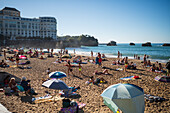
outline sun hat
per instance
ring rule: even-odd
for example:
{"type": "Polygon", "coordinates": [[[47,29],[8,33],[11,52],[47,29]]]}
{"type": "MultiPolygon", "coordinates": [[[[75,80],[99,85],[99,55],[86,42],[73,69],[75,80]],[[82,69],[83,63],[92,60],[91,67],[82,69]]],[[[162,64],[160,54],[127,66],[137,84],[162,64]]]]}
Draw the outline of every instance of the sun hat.
{"type": "Polygon", "coordinates": [[[22,77],[21,81],[22,80],[26,80],[26,77],[22,77]]]}

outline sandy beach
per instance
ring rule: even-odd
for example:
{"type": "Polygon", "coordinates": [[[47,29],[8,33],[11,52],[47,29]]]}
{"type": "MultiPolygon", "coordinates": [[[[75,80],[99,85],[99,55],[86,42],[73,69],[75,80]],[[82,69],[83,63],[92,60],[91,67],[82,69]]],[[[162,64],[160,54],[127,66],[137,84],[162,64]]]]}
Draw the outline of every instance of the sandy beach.
{"type": "MultiPolygon", "coordinates": [[[[88,64],[82,64],[82,71],[83,75],[79,75],[78,67],[71,68],[73,69],[74,76],[70,74],[70,75],[61,79],[69,86],[80,86],[80,89],[76,91],[81,97],[77,99],[72,99],[86,104],[85,108],[82,108],[81,112],[88,113],[110,113],[112,112],[107,106],[103,104],[103,100],[101,96],[100,96],[104,89],[111,85],[119,83],[128,83],[136,85],[143,88],[145,94],[150,94],[156,96],[162,97],[166,99],[166,101],[160,102],[155,102],[151,103],[145,100],[145,113],[170,113],[170,100],[169,102],[170,94],[170,84],[168,83],[155,81],[154,78],[159,75],[165,75],[165,73],[157,73],[148,71],[149,68],[143,68],[143,63],[139,60],[130,59],[127,61],[131,62],[132,61],[137,64],[137,70],[127,70],[127,72],[121,71],[117,71],[114,69],[120,68],[124,68],[124,65],[111,65],[116,58],[105,58],[108,60],[102,62],[102,66],[109,67],[108,72],[109,70],[110,75],[103,75],[105,74],[97,75],[93,75],[94,71],[97,70],[101,73],[104,69],[98,67],[94,64],[88,62],[88,64]],[[86,85],[85,82],[88,81],[90,76],[95,76],[93,78],[102,77],[109,82],[105,84],[93,85],[95,84],[86,85]],[[134,75],[139,76],[141,79],[125,81],[119,79],[121,78],[134,75]]],[[[47,76],[46,71],[49,67],[53,71],[62,71],[67,73],[67,68],[64,63],[57,64],[53,63],[57,58],[55,55],[54,58],[48,58],[44,60],[39,59],[35,58],[29,58],[30,64],[26,65],[32,67],[32,69],[21,69],[13,67],[7,68],[0,68],[0,71],[6,72],[21,78],[24,76],[31,81],[31,85],[35,90],[39,94],[32,97],[38,97],[46,95],[45,91],[49,91],[53,95],[58,95],[58,90],[55,94],[55,90],[49,89],[42,87],[42,78],[48,78],[48,74],[47,76]]],[[[62,100],[55,102],[48,102],[35,104],[29,103],[32,98],[31,96],[27,96],[23,93],[19,93],[19,96],[11,95],[13,96],[7,96],[2,92],[0,92],[0,103],[6,107],[10,112],[21,113],[55,113],[59,112],[59,111],[62,106],[62,100]]],[[[14,65],[12,62],[8,62],[9,66],[14,65]]],[[[85,59],[88,57],[84,55],[81,60],[85,59]]],[[[4,56],[0,56],[1,61],[4,56]]],[[[24,60],[20,62],[25,62],[24,60]]],[[[165,67],[165,64],[162,65],[165,67]]]]}

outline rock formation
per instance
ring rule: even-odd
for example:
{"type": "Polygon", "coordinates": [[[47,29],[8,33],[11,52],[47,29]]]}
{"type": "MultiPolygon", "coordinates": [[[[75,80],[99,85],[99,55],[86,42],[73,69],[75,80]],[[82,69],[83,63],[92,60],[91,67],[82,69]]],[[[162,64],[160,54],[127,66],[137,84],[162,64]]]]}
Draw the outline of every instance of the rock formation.
{"type": "Polygon", "coordinates": [[[116,42],[115,41],[111,41],[106,45],[109,46],[117,46],[116,42]]]}
{"type": "Polygon", "coordinates": [[[131,42],[129,45],[134,45],[136,44],[131,42]]]}
{"type": "Polygon", "coordinates": [[[161,46],[170,46],[170,43],[165,43],[161,46]]]}
{"type": "Polygon", "coordinates": [[[143,43],[142,46],[152,47],[151,42],[145,42],[147,43],[143,43]]]}

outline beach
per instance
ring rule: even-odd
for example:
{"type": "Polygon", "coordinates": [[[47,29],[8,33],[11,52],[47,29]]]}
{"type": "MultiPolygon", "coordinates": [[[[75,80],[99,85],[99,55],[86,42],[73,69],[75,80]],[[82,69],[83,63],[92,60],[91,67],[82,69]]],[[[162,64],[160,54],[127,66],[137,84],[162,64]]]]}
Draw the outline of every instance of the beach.
{"type": "MultiPolygon", "coordinates": [[[[145,94],[149,94],[165,98],[166,100],[162,102],[155,102],[151,103],[145,100],[145,113],[170,113],[170,100],[169,102],[170,94],[170,84],[168,83],[155,81],[154,78],[159,75],[165,75],[165,73],[157,73],[148,71],[150,68],[143,68],[143,63],[141,63],[141,60],[129,59],[128,62],[133,61],[137,66],[137,70],[127,70],[127,72],[121,71],[116,71],[117,68],[124,68],[124,65],[111,65],[114,60],[117,60],[117,58],[104,58],[108,60],[102,62],[102,66],[109,67],[108,72],[109,70],[110,75],[100,74],[102,75],[93,75],[94,71],[102,72],[105,69],[89,62],[86,64],[82,64],[82,75],[79,75],[78,67],[71,68],[73,69],[74,77],[71,73],[68,77],[60,78],[69,86],[80,86],[80,89],[76,93],[82,97],[73,100],[87,104],[80,112],[89,113],[111,113],[112,111],[105,105],[104,105],[102,97],[100,96],[104,90],[111,85],[119,83],[128,83],[136,85],[143,88],[145,94]],[[95,76],[93,78],[102,77],[108,82],[105,84],[93,85],[95,84],[88,84],[90,85],[85,84],[91,76],[95,76]],[[140,77],[140,79],[124,81],[119,78],[130,76],[135,76],[135,75],[140,77]]],[[[54,95],[58,95],[58,91],[53,90],[42,87],[42,78],[48,78],[46,71],[49,67],[51,71],[61,71],[67,73],[67,66],[63,66],[67,63],[61,63],[57,64],[52,62],[55,62],[57,58],[54,54],[54,58],[48,58],[43,60],[35,58],[28,58],[31,63],[26,65],[32,67],[31,69],[20,69],[15,67],[5,68],[0,68],[1,72],[6,72],[20,78],[24,76],[28,79],[31,80],[30,84],[35,90],[38,94],[32,97],[38,97],[46,95],[45,90],[51,93],[54,95]]],[[[55,113],[59,112],[62,105],[62,99],[55,102],[48,102],[35,104],[29,103],[32,98],[31,96],[27,96],[23,93],[19,93],[19,96],[11,95],[13,96],[6,96],[1,91],[0,96],[0,103],[6,107],[10,112],[23,113],[40,113],[44,112],[49,113],[55,113]]],[[[87,59],[88,56],[82,56],[82,60],[87,59]]],[[[9,66],[14,65],[12,62],[8,62],[9,66]]],[[[163,67],[165,67],[165,63],[162,63],[163,67]]],[[[3,58],[3,56],[0,56],[1,61],[3,58]]],[[[25,61],[20,61],[23,62],[25,61]]]]}

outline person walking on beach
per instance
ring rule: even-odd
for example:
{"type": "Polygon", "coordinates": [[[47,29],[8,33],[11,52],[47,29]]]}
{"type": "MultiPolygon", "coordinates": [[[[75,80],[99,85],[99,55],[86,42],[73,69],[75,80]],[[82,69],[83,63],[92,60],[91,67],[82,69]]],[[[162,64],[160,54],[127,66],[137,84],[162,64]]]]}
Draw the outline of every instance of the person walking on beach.
{"type": "Polygon", "coordinates": [[[74,50],[74,54],[76,54],[75,49],[74,50]]]}
{"type": "Polygon", "coordinates": [[[102,64],[102,60],[100,52],[98,55],[99,59],[99,60],[98,63],[99,61],[99,66],[103,65],[102,64]]]}
{"type": "Polygon", "coordinates": [[[17,53],[16,58],[16,62],[18,68],[19,62],[19,55],[17,53]]]}
{"type": "Polygon", "coordinates": [[[67,63],[68,63],[68,70],[67,71],[69,76],[69,71],[70,73],[71,71],[72,75],[74,75],[73,72],[72,73],[73,69],[71,69],[71,65],[69,60],[67,63]]]}

